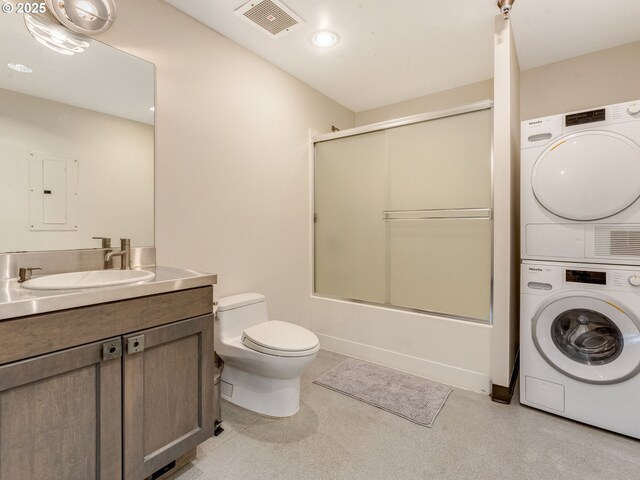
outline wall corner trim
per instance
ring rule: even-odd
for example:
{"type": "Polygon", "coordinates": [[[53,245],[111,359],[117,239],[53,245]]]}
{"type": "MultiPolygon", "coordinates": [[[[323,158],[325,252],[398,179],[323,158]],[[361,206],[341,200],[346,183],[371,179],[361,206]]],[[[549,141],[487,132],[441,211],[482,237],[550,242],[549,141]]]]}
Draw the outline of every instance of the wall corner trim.
{"type": "Polygon", "coordinates": [[[519,371],[519,352],[518,350],[515,360],[509,384],[509,386],[501,386],[503,385],[492,384],[491,393],[491,398],[493,402],[504,404],[510,404],[515,391],[515,387],[519,371]]]}

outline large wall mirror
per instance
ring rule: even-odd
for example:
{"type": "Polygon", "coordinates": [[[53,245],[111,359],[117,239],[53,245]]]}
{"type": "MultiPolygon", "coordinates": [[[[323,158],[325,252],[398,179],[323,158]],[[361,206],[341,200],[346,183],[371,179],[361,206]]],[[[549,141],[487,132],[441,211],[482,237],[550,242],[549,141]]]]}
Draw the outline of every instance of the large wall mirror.
{"type": "Polygon", "coordinates": [[[70,55],[57,52],[39,43],[27,29],[22,13],[0,14],[0,252],[55,250],[99,247],[101,243],[91,237],[98,236],[113,237],[115,246],[120,237],[131,238],[133,246],[150,246],[154,244],[154,133],[155,65],[92,39],[87,39],[89,45],[83,52],[70,55]]]}

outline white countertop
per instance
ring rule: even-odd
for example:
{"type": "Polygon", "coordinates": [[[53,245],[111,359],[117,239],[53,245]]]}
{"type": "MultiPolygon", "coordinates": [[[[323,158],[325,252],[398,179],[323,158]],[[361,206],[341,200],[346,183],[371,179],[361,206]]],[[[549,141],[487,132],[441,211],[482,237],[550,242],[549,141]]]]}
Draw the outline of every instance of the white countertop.
{"type": "Polygon", "coordinates": [[[31,290],[21,287],[16,278],[5,280],[0,280],[0,321],[20,317],[36,314],[139,297],[158,294],[216,284],[217,280],[217,275],[170,267],[156,266],[135,269],[154,272],[156,277],[152,280],[135,283],[96,288],[65,290],[31,290]]]}

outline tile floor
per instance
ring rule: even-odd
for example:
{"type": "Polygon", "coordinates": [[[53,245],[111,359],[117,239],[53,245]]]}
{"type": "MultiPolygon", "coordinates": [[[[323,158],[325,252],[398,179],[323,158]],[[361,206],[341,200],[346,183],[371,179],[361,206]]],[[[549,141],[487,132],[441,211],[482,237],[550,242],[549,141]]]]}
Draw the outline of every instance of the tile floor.
{"type": "Polygon", "coordinates": [[[341,362],[346,357],[322,350],[316,361],[302,377],[301,411],[293,417],[285,419],[267,418],[224,401],[222,408],[225,432],[201,445],[198,450],[198,458],[178,472],[173,480],[264,480],[268,479],[297,480],[378,480],[448,479],[571,480],[640,480],[640,441],[614,434],[522,406],[516,400],[507,406],[494,403],[486,396],[455,389],[431,428],[422,427],[389,413],[312,383],[313,379],[341,362]]]}

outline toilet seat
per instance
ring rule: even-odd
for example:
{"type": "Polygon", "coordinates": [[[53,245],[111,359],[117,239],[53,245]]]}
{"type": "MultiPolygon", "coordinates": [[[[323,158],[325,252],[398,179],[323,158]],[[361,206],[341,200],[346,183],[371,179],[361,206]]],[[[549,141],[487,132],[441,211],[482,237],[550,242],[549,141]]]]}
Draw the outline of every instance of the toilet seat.
{"type": "Polygon", "coordinates": [[[299,357],[311,355],[315,353],[319,350],[319,341],[315,334],[304,328],[297,325],[282,321],[272,320],[249,327],[244,330],[242,337],[242,342],[246,347],[255,351],[270,355],[285,357],[299,357]]]}

